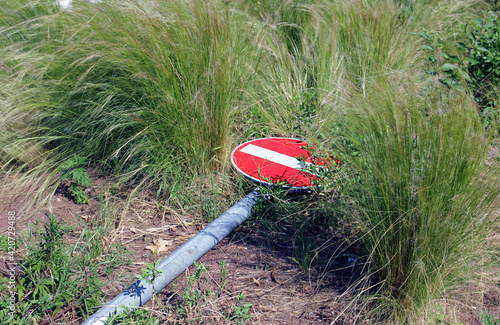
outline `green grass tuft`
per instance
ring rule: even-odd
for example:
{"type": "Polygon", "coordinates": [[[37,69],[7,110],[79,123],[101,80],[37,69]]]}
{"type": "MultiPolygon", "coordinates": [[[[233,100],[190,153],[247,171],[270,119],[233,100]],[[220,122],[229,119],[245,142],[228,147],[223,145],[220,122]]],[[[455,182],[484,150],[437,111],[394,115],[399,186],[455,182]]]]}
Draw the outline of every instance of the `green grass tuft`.
{"type": "Polygon", "coordinates": [[[363,238],[365,244],[372,284],[376,284],[381,291],[374,310],[382,314],[388,312],[399,322],[416,322],[425,315],[433,299],[439,298],[459,283],[468,281],[476,268],[481,266],[484,242],[498,220],[488,213],[492,203],[498,193],[481,175],[489,143],[482,128],[475,106],[469,97],[462,93],[442,93],[434,89],[429,92],[441,94],[440,100],[428,95],[417,87],[414,79],[406,76],[407,80],[399,79],[378,82],[366,96],[354,93],[354,105],[348,108],[344,116],[346,134],[357,154],[347,164],[359,177],[359,186],[352,189],[361,213],[359,217],[365,234],[363,238]]]}

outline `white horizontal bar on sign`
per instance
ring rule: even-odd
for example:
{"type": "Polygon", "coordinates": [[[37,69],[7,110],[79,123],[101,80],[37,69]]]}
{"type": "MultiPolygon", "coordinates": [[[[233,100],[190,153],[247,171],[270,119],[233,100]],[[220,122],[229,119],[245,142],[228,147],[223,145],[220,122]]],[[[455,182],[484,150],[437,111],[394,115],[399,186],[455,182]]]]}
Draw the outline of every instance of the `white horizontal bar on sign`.
{"type": "Polygon", "coordinates": [[[296,169],[301,170],[305,167],[304,163],[303,163],[296,158],[283,154],[264,148],[250,144],[240,150],[241,152],[246,153],[253,156],[276,163],[292,168],[296,169]]]}

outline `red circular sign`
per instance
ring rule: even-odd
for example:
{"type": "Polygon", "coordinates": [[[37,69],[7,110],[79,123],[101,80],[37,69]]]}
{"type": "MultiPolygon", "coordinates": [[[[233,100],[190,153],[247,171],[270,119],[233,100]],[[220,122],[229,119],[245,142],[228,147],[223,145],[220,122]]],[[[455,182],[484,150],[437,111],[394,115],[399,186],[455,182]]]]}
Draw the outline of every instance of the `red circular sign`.
{"type": "Polygon", "coordinates": [[[307,166],[311,164],[310,153],[307,149],[308,144],[304,141],[296,139],[286,138],[266,138],[249,141],[240,145],[232,152],[231,160],[234,167],[245,176],[256,182],[271,185],[281,185],[302,188],[313,187],[316,176],[307,171],[307,166]]]}

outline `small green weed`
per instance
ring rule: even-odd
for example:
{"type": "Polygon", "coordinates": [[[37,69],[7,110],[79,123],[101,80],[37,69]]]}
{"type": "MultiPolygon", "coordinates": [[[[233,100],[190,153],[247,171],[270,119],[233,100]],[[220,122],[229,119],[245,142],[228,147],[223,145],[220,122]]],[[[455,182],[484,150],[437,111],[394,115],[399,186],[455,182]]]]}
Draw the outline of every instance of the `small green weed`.
{"type": "Polygon", "coordinates": [[[440,304],[436,305],[435,318],[435,323],[438,324],[442,324],[444,320],[444,314],[440,305],[438,305],[440,304]]]}
{"type": "Polygon", "coordinates": [[[219,284],[220,288],[218,293],[216,294],[219,295],[221,290],[225,287],[226,281],[227,271],[227,267],[228,263],[227,262],[223,260],[219,260],[217,263],[219,264],[220,268],[219,284]]]}
{"type": "Polygon", "coordinates": [[[193,273],[187,277],[187,284],[182,295],[183,299],[182,305],[177,308],[177,311],[179,315],[186,318],[190,315],[199,313],[200,303],[203,301],[201,300],[214,295],[210,288],[206,289],[201,287],[200,280],[205,272],[209,271],[211,269],[200,263],[194,261],[194,265],[195,267],[193,273]]]}
{"type": "Polygon", "coordinates": [[[453,322],[447,321],[445,321],[445,314],[442,310],[442,307],[438,304],[437,303],[436,308],[434,322],[434,324],[438,324],[457,325],[464,325],[463,323],[459,323],[455,320],[451,321],[453,322]]]}
{"type": "Polygon", "coordinates": [[[90,179],[86,171],[82,166],[87,163],[85,158],[75,154],[63,163],[61,167],[63,171],[61,178],[61,180],[70,180],[70,185],[71,195],[77,204],[89,204],[89,198],[86,192],[87,187],[91,185],[90,179]]]}
{"type": "Polygon", "coordinates": [[[500,323],[500,318],[498,319],[497,320],[495,315],[489,315],[486,309],[485,308],[484,314],[481,315],[481,320],[484,325],[499,325],[500,323]]]}
{"type": "Polygon", "coordinates": [[[145,263],[146,267],[141,269],[142,271],[142,275],[136,275],[137,278],[142,281],[142,280],[145,281],[153,286],[153,307],[155,303],[155,301],[156,291],[154,286],[155,282],[155,281],[158,277],[163,271],[163,270],[158,268],[161,261],[161,257],[154,263],[145,263]]]}
{"type": "Polygon", "coordinates": [[[18,240],[17,240],[10,238],[6,235],[1,235],[0,238],[0,252],[3,252],[8,253],[9,251],[9,247],[11,251],[12,249],[12,242],[14,242],[14,247],[16,250],[19,246],[19,244],[18,240]]]}
{"type": "Polygon", "coordinates": [[[142,271],[142,275],[136,275],[137,279],[146,281],[148,283],[154,285],[154,283],[156,279],[163,271],[164,270],[158,269],[158,267],[161,261],[161,257],[154,263],[145,263],[146,267],[141,269],[142,271]]]}
{"type": "Polygon", "coordinates": [[[107,275],[111,274],[116,268],[122,265],[131,266],[133,262],[129,259],[133,253],[129,249],[128,245],[124,247],[120,244],[112,244],[111,249],[108,253],[107,260],[104,264],[104,270],[107,275]]]}
{"type": "Polygon", "coordinates": [[[124,312],[118,315],[115,315],[109,322],[110,325],[126,324],[145,325],[156,325],[160,324],[160,319],[156,318],[157,317],[152,318],[152,314],[156,311],[146,307],[142,307],[140,308],[135,308],[131,310],[129,308],[124,310],[124,312]]]}
{"type": "Polygon", "coordinates": [[[240,293],[237,298],[237,302],[232,308],[230,312],[225,315],[227,319],[234,322],[239,325],[245,324],[247,322],[252,318],[252,314],[249,314],[252,304],[250,303],[243,303],[244,295],[243,293],[240,293]]]}
{"type": "Polygon", "coordinates": [[[299,243],[294,244],[294,257],[291,259],[298,264],[302,271],[307,272],[309,271],[313,263],[318,259],[318,255],[314,252],[315,245],[311,238],[307,238],[303,236],[298,236],[295,241],[299,243]]]}

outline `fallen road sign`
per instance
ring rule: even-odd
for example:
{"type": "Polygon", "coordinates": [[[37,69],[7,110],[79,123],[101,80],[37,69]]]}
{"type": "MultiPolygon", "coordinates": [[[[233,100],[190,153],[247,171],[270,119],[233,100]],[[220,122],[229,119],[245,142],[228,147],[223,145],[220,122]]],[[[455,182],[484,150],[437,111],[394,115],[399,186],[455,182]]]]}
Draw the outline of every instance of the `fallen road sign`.
{"type": "Polygon", "coordinates": [[[232,163],[235,168],[246,177],[257,183],[268,185],[279,185],[296,189],[305,189],[315,186],[315,181],[318,177],[310,172],[311,158],[311,153],[308,149],[308,145],[305,141],[289,138],[264,138],[246,142],[236,147],[231,156],[232,163]]]}

